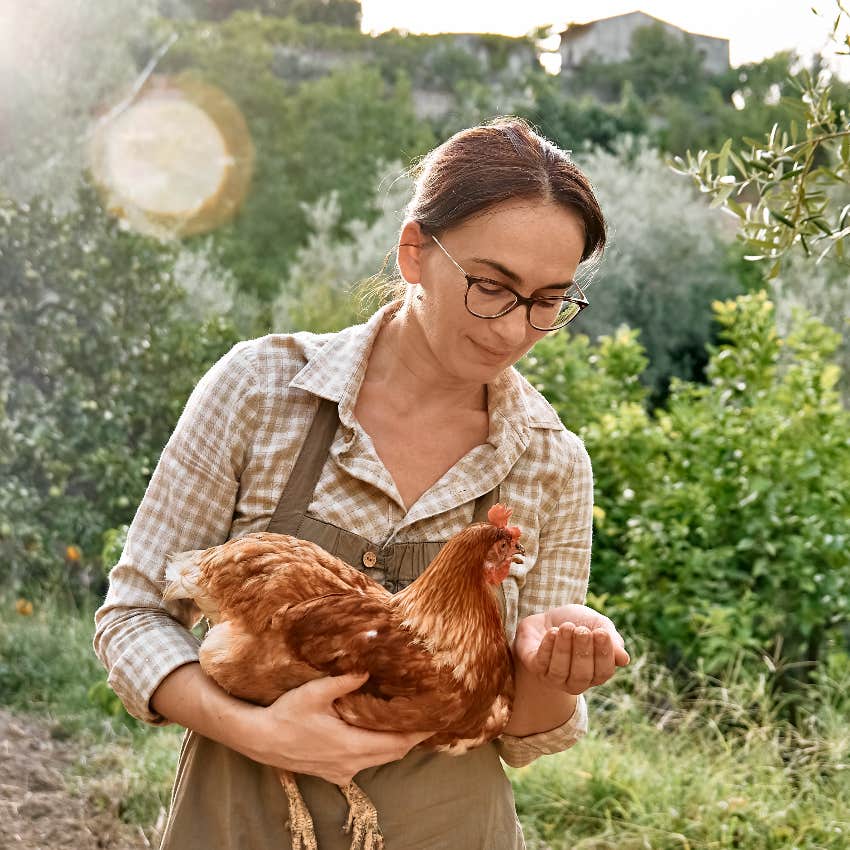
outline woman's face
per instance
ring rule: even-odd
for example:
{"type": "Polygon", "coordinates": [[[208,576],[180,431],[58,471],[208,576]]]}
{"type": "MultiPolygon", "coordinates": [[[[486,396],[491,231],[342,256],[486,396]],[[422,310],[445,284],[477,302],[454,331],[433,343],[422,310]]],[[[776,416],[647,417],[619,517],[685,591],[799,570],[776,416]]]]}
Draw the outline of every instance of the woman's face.
{"type": "MultiPolygon", "coordinates": [[[[445,249],[466,273],[509,285],[522,295],[563,293],[575,275],[585,244],[583,223],[577,214],[555,203],[523,199],[502,203],[437,236],[445,249]]],[[[520,305],[506,315],[493,319],[479,318],[470,314],[464,304],[467,285],[463,274],[429,236],[421,234],[419,240],[423,247],[420,253],[418,274],[422,298],[417,310],[430,348],[449,374],[461,380],[489,382],[508,366],[517,362],[546,333],[534,329],[528,324],[525,306],[520,305]]]]}

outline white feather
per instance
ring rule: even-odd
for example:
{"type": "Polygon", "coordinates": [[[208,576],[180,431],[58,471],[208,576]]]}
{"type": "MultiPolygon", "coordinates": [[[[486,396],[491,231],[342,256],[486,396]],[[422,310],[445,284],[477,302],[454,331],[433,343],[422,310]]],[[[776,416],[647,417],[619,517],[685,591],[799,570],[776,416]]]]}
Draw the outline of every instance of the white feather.
{"type": "Polygon", "coordinates": [[[189,550],[180,553],[168,556],[166,564],[165,577],[168,583],[163,594],[163,602],[171,602],[182,600],[192,600],[199,611],[213,623],[217,622],[219,616],[218,605],[204,590],[200,583],[200,570],[199,565],[200,557],[207,550],[189,550]]]}

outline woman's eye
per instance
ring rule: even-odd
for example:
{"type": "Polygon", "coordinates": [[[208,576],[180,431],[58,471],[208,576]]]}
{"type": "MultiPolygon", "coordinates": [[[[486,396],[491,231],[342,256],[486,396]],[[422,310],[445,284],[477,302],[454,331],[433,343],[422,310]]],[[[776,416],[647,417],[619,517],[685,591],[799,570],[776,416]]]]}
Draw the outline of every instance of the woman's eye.
{"type": "Polygon", "coordinates": [[[485,279],[472,278],[472,281],[476,286],[484,292],[490,294],[500,294],[505,292],[505,288],[500,285],[485,279]]]}
{"type": "Polygon", "coordinates": [[[536,304],[538,304],[542,307],[555,309],[559,309],[565,302],[563,297],[559,296],[550,296],[548,297],[539,297],[535,299],[536,304]]]}

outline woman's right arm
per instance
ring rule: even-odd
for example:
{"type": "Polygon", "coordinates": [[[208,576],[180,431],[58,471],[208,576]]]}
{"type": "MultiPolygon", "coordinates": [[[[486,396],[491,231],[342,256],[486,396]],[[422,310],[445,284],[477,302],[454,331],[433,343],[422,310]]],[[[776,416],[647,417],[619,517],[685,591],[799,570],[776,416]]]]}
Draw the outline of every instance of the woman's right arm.
{"type": "Polygon", "coordinates": [[[152,704],[158,713],[204,736],[217,741],[259,762],[295,772],[316,775],[338,785],[346,785],[360,770],[402,758],[412,747],[434,733],[393,733],[377,732],[353,727],[339,718],[333,706],[334,699],[358,688],[366,679],[360,675],[345,675],[312,681],[284,694],[269,707],[260,707],[230,696],[203,672],[198,663],[183,665],[167,677],[153,695],[152,704]]]}
{"type": "Polygon", "coordinates": [[[348,779],[360,769],[398,759],[424,736],[359,730],[343,722],[333,709],[332,700],[363,682],[345,676],[311,682],[288,693],[266,709],[231,697],[201,670],[198,660],[199,639],[189,630],[199,613],[190,602],[162,603],[166,557],[172,553],[210,547],[226,541],[230,534],[241,473],[264,405],[247,342],[236,345],[205,374],[194,389],[161,456],[131,525],[120,559],[110,572],[107,597],[95,615],[94,650],[108,672],[108,681],[131,715],[149,724],[162,725],[174,722],[237,750],[258,761],[330,779],[348,779]]]}
{"type": "Polygon", "coordinates": [[[107,597],[95,614],[94,651],[108,672],[108,682],[131,715],[149,724],[164,725],[171,720],[151,708],[151,696],[171,672],[198,660],[199,640],[190,630],[199,613],[190,601],[162,603],[166,559],[171,554],[192,549],[203,549],[225,542],[230,535],[240,477],[263,403],[247,348],[251,343],[239,343],[212,366],[196,385],[159,459],[142,500],[131,523],[121,556],[110,572],[107,597]]]}

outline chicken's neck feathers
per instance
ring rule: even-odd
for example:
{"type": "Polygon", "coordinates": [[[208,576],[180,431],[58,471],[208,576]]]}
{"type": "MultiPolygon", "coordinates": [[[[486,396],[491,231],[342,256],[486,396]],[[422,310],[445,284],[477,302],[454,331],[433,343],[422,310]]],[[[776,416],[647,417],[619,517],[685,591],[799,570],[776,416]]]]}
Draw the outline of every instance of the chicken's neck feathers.
{"type": "Polygon", "coordinates": [[[486,657],[491,653],[496,657],[503,652],[505,639],[497,602],[484,577],[483,559],[474,557],[447,544],[419,578],[390,599],[389,603],[400,618],[400,625],[412,633],[416,642],[424,646],[439,664],[452,670],[454,677],[469,688],[475,689],[478,678],[489,673],[486,657]]]}

